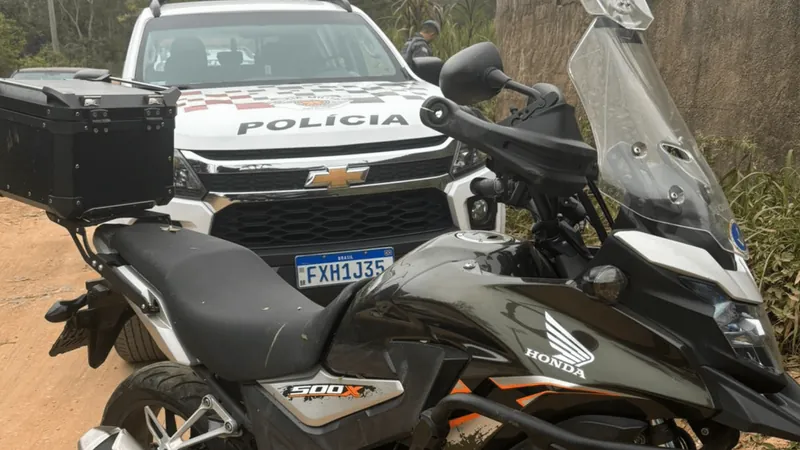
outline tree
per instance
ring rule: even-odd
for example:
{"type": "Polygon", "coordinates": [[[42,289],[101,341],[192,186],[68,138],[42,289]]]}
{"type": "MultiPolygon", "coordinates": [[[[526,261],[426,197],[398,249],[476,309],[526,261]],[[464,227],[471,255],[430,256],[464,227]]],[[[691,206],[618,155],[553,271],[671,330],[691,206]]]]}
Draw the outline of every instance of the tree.
{"type": "Polygon", "coordinates": [[[50,35],[54,52],[59,53],[60,51],[60,43],[58,37],[58,31],[54,0],[48,0],[48,14],[50,25],[50,35]]]}
{"type": "Polygon", "coordinates": [[[44,46],[39,52],[34,55],[24,57],[20,59],[18,64],[20,68],[39,67],[67,67],[77,65],[62,53],[56,52],[49,46],[44,46]]]}
{"type": "Polygon", "coordinates": [[[12,20],[7,18],[4,14],[0,13],[0,74],[7,76],[11,72],[17,68],[21,53],[25,44],[24,34],[22,29],[12,20]]]}

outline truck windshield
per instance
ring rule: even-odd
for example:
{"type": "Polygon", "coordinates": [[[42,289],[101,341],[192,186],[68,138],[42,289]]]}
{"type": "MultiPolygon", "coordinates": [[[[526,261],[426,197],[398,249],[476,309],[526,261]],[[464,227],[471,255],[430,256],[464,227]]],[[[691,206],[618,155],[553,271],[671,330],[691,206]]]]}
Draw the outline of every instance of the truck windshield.
{"type": "Polygon", "coordinates": [[[188,87],[212,87],[313,82],[370,81],[401,81],[407,79],[396,59],[370,25],[359,15],[350,13],[269,11],[261,12],[244,11],[233,13],[166,15],[149,21],[145,28],[135,79],[154,84],[188,87]]]}

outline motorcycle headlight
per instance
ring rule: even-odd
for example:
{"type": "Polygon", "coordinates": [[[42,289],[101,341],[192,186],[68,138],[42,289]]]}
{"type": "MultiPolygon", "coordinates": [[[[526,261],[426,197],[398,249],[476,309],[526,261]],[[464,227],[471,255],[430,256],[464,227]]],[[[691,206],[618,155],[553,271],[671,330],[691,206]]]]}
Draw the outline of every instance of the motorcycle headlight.
{"type": "Polygon", "coordinates": [[[451,170],[451,175],[454,177],[459,177],[475,170],[485,165],[487,155],[462,143],[458,142],[456,145],[456,150],[451,170]]]}
{"type": "Polygon", "coordinates": [[[694,280],[683,279],[684,284],[708,302],[714,307],[714,320],[738,358],[745,360],[762,368],[778,374],[783,372],[783,366],[778,345],[764,304],[751,304],[734,301],[714,285],[694,280]]]}
{"type": "Polygon", "coordinates": [[[178,197],[192,199],[200,199],[205,196],[206,192],[205,188],[190,164],[178,149],[175,149],[173,160],[174,172],[174,180],[175,196],[178,197]]]}

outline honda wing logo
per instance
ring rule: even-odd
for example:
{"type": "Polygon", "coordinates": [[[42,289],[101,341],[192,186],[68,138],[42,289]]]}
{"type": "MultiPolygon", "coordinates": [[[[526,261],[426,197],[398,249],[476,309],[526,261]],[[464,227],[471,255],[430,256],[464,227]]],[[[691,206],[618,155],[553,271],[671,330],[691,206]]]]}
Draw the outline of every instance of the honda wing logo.
{"type": "Polygon", "coordinates": [[[547,312],[545,312],[545,323],[547,334],[547,338],[551,347],[556,353],[550,355],[528,348],[526,352],[526,356],[537,361],[551,366],[583,379],[585,379],[585,375],[582,367],[592,363],[595,359],[593,353],[589,350],[569,332],[562,326],[547,312]]]}
{"type": "Polygon", "coordinates": [[[307,188],[329,188],[334,189],[341,188],[345,188],[355,184],[361,184],[365,183],[369,168],[365,167],[350,168],[344,167],[335,167],[327,169],[310,171],[305,186],[307,188]]]}
{"type": "Polygon", "coordinates": [[[548,312],[545,313],[546,321],[547,337],[552,348],[559,353],[554,358],[579,368],[592,363],[595,359],[594,355],[582,344],[558,323],[548,312]]]}

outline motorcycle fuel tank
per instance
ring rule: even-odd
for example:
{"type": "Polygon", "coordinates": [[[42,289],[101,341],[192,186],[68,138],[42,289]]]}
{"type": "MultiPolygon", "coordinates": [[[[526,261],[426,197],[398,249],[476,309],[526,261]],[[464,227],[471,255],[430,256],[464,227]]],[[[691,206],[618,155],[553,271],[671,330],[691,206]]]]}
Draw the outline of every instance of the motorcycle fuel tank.
{"type": "Polygon", "coordinates": [[[326,364],[334,373],[371,378],[395,379],[397,370],[385,356],[389,342],[406,341],[429,342],[456,347],[472,355],[466,371],[471,378],[519,380],[535,377],[557,380],[575,387],[609,391],[691,405],[704,409],[713,407],[712,399],[700,378],[691,368],[676,341],[620,309],[591,299],[573,281],[554,278],[546,260],[530,243],[492,232],[469,231],[445,234],[427,243],[398,261],[359,292],[347,312],[326,356],[326,364]]]}

